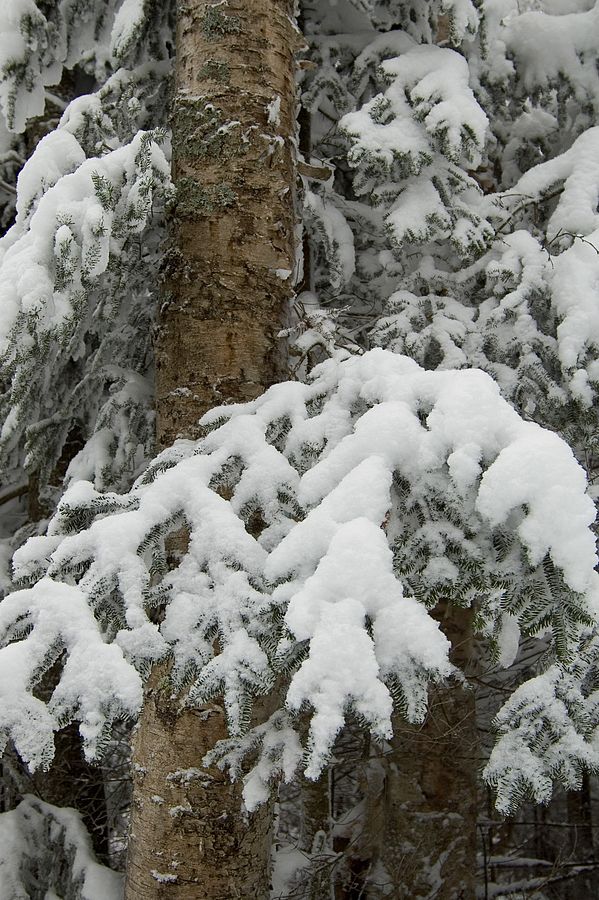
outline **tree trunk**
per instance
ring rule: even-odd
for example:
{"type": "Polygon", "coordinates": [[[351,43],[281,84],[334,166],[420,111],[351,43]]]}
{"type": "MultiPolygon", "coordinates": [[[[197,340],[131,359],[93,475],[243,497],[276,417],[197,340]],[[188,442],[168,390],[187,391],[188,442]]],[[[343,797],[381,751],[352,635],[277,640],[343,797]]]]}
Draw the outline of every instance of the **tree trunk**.
{"type": "MultiPolygon", "coordinates": [[[[593,864],[595,860],[595,851],[593,829],[591,783],[589,774],[585,771],[580,791],[569,791],[566,798],[569,828],[569,851],[568,864],[572,866],[593,864]]],[[[597,891],[599,879],[595,869],[590,868],[587,872],[583,872],[570,883],[565,885],[564,900],[577,900],[581,897],[587,897],[597,896],[597,891]]]]}
{"type": "Polygon", "coordinates": [[[287,319],[295,265],[295,167],[293,149],[295,122],[294,52],[301,45],[292,22],[293,0],[231,0],[213,5],[202,0],[194,0],[181,7],[177,31],[177,88],[173,113],[173,165],[176,195],[166,267],[166,289],[156,347],[158,443],[166,446],[179,436],[190,437],[202,412],[226,401],[240,402],[256,397],[284,374],[286,363],[283,344],[276,336],[287,319]]]}
{"type": "MultiPolygon", "coordinates": [[[[472,900],[475,896],[478,737],[474,693],[460,684],[435,688],[429,692],[429,714],[422,728],[397,722],[388,764],[386,831],[382,861],[396,886],[397,898],[421,898],[434,896],[436,900],[472,900]]],[[[463,671],[468,671],[472,652],[472,610],[448,607],[441,611],[441,626],[452,645],[451,660],[463,671]]]]}
{"type": "MultiPolygon", "coordinates": [[[[358,843],[360,854],[368,864],[368,885],[360,895],[370,900],[387,895],[390,888],[395,899],[433,898],[437,900],[471,900],[475,897],[476,849],[477,734],[474,693],[460,685],[439,686],[429,691],[429,712],[423,726],[413,726],[396,716],[394,734],[381,763],[376,763],[376,775],[366,787],[363,833],[358,843]]],[[[439,611],[442,629],[452,643],[452,661],[463,670],[468,670],[472,649],[472,610],[447,607],[439,611]]]]}
{"type": "MultiPolygon", "coordinates": [[[[250,400],[282,377],[285,364],[284,347],[277,336],[288,315],[295,269],[295,117],[294,54],[300,44],[293,20],[293,0],[232,0],[216,3],[194,0],[180,5],[177,29],[176,93],[173,109],[173,172],[176,186],[165,271],[166,286],[156,343],[157,440],[164,447],[179,437],[195,437],[199,417],[214,404],[250,400]]],[[[150,677],[133,752],[134,788],[125,900],[167,897],[204,900],[264,900],[269,894],[272,808],[266,805],[250,816],[242,814],[241,788],[216,769],[204,769],[201,758],[227,733],[223,704],[212,702],[198,710],[181,710],[180,698],[173,698],[167,686],[167,666],[159,665],[150,677]]]]}
{"type": "Polygon", "coordinates": [[[310,859],[310,864],[303,868],[293,883],[291,890],[291,896],[300,896],[305,900],[328,900],[332,896],[331,885],[335,858],[331,851],[330,843],[331,821],[329,771],[325,770],[318,780],[312,781],[303,776],[299,777],[300,793],[300,817],[299,849],[310,859]]]}
{"type": "Polygon", "coordinates": [[[251,816],[243,813],[240,783],[231,783],[227,776],[215,768],[206,769],[202,764],[202,756],[227,734],[224,710],[219,702],[181,713],[168,688],[166,666],[156,666],[148,682],[143,712],[134,743],[133,768],[133,802],[125,896],[130,899],[171,897],[183,900],[235,900],[263,900],[269,896],[272,805],[267,803],[251,816]]]}

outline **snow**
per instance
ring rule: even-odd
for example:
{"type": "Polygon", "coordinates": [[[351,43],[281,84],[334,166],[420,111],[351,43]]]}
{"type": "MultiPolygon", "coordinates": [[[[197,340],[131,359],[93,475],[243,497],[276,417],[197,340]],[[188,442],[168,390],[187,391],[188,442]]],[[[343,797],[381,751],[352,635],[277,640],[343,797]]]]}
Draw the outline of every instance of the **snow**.
{"type": "MultiPolygon", "coordinates": [[[[245,740],[247,698],[268,692],[301,645],[307,652],[290,666],[285,704],[292,721],[277,720],[257,734],[249,731],[251,746],[271,747],[274,761],[261,754],[248,776],[246,798],[251,805],[264,799],[273,765],[289,769],[282,759],[300,761],[293,740],[293,717],[310,713],[304,765],[307,776],[317,778],[350,709],[380,738],[391,735],[392,689],[402,691],[404,716],[417,723],[426,716],[427,684],[450,677],[449,643],[421,602],[404,589],[394,563],[395,542],[412,528],[396,506],[395,479],[406,479],[418,497],[442,485],[448,499],[467,518],[483,555],[494,528],[511,529],[535,571],[547,553],[585,609],[592,610],[597,586],[592,503],[587,496],[585,475],[565,443],[554,434],[524,420],[501,398],[496,383],[481,371],[425,371],[409,358],[376,349],[365,354],[321,363],[308,383],[280,383],[252,402],[213,409],[202,421],[216,425],[200,442],[180,442],[162,455],[126,496],[99,494],[88,482],[75,483],[66,493],[46,535],[32,540],[14,555],[15,575],[26,578],[47,567],[48,575],[30,589],[11,594],[0,607],[0,624],[5,640],[32,625],[30,633],[0,651],[0,660],[14,675],[4,682],[2,728],[33,766],[49,759],[56,722],[78,718],[88,754],[92,756],[106,724],[117,714],[135,717],[141,702],[141,671],[171,652],[174,685],[193,676],[187,702],[200,705],[216,693],[224,696],[233,747],[225,755],[232,766],[245,740]],[[47,706],[29,693],[33,672],[42,672],[48,647],[67,653],[61,678],[47,706]],[[166,534],[189,528],[189,544],[176,568],[155,579],[152,560],[162,554],[166,534]],[[106,602],[121,623],[117,631],[103,623],[102,609],[106,602]],[[149,618],[155,592],[165,610],[160,626],[149,618]],[[265,524],[262,534],[254,535],[249,521],[256,510],[265,524]],[[71,516],[85,513],[89,526],[73,530],[71,516]],[[274,613],[280,617],[277,646],[272,646],[274,613]],[[24,713],[31,720],[26,733],[19,724],[24,713]]],[[[416,531],[431,550],[425,575],[433,585],[460,583],[460,561],[444,558],[445,539],[456,527],[440,519],[416,531]]],[[[491,603],[487,628],[497,628],[501,657],[507,661],[517,649],[519,618],[528,614],[526,605],[495,619],[491,603]]],[[[580,632],[570,630],[570,647],[580,632]]]]}
{"type": "Polygon", "coordinates": [[[155,881],[161,884],[173,884],[177,883],[177,875],[170,873],[161,873],[154,869],[149,871],[155,881]]]}
{"type": "Polygon", "coordinates": [[[0,636],[5,640],[11,636],[14,622],[19,621],[18,629],[31,628],[27,641],[9,645],[0,655],[2,710],[0,714],[0,733],[4,741],[10,733],[20,755],[33,769],[48,763],[53,754],[53,732],[59,722],[67,724],[74,719],[79,720],[86,754],[94,756],[105,725],[116,715],[136,716],[141,706],[142,692],[140,677],[125,661],[118,645],[106,643],[91,609],[77,587],[42,579],[30,590],[13,593],[3,601],[0,612],[0,636]],[[36,700],[29,691],[37,669],[54,661],[60,654],[60,648],[65,648],[67,654],[60,681],[48,706],[36,700]],[[17,710],[21,708],[31,720],[27,728],[20,723],[17,710]]]}
{"type": "Polygon", "coordinates": [[[272,786],[281,780],[289,783],[297,773],[303,759],[303,751],[297,731],[293,726],[288,711],[280,709],[272,714],[266,722],[253,728],[245,735],[239,738],[222,741],[205,758],[206,765],[216,764],[223,769],[227,768],[232,778],[238,778],[242,773],[244,760],[248,754],[252,754],[254,764],[243,776],[243,799],[247,810],[251,812],[268,800],[272,786]]]}
{"type": "Polygon", "coordinates": [[[531,564],[537,565],[547,552],[563,573],[566,583],[575,591],[584,593],[590,589],[595,579],[594,569],[597,559],[594,536],[590,528],[596,515],[592,499],[583,493],[586,480],[583,470],[576,464],[572,452],[560,438],[532,423],[526,423],[523,434],[504,450],[482,477],[476,505],[483,516],[494,525],[505,522],[512,510],[526,508],[526,513],[518,529],[523,544],[527,547],[531,564]]]}
{"type": "MultiPolygon", "coordinates": [[[[489,123],[486,115],[477,102],[469,86],[469,72],[467,62],[460,54],[448,49],[420,46],[401,56],[381,63],[386,78],[394,79],[393,96],[407,86],[416,119],[423,122],[426,130],[432,136],[441,136],[444,143],[450,148],[449,154],[456,162],[460,157],[464,140],[463,130],[466,125],[472,133],[474,142],[480,147],[484,144],[489,123]]],[[[474,165],[478,164],[478,158],[473,158],[474,165]]]]}
{"type": "Polygon", "coordinates": [[[544,673],[526,682],[515,690],[495,720],[500,736],[484,772],[486,780],[498,786],[497,806],[500,811],[507,812],[512,808],[512,793],[526,789],[537,803],[547,803],[551,796],[552,782],[558,772],[566,789],[579,790],[583,766],[594,770],[599,763],[599,751],[595,734],[584,735],[595,711],[596,698],[587,703],[582,692],[580,679],[553,665],[544,673]],[[541,734],[547,735],[545,739],[539,740],[541,734]],[[584,726],[580,730],[580,718],[584,726]]]}
{"type": "Polygon", "coordinates": [[[271,896],[277,898],[282,898],[287,896],[292,883],[293,876],[301,869],[309,865],[310,859],[306,853],[298,849],[295,844],[286,844],[282,846],[277,846],[273,855],[272,890],[271,896]]]}
{"type": "Polygon", "coordinates": [[[79,814],[75,810],[58,808],[27,794],[16,808],[0,815],[0,900],[26,900],[40,885],[33,874],[43,870],[48,880],[48,896],[64,896],[67,891],[76,890],[81,900],[122,900],[123,876],[96,862],[91,846],[91,841],[79,814]],[[61,893],[53,894],[52,887],[61,893]]]}
{"type": "MultiPolygon", "coordinates": [[[[583,471],[562,439],[517,415],[487,374],[463,367],[484,359],[484,343],[499,333],[510,354],[531,363],[541,347],[561,371],[547,393],[560,409],[573,399],[591,411],[599,378],[599,127],[581,133],[568,99],[566,128],[559,108],[562,76],[586,105],[597,104],[598,3],[581,13],[571,0],[548,0],[542,13],[508,0],[484,3],[485,29],[475,40],[481,14],[470,0],[441,0],[435,10],[449,14],[448,44],[464,39],[459,51],[431,44],[430,24],[416,7],[409,33],[395,29],[376,36],[369,23],[388,13],[370,0],[355,0],[353,13],[344,4],[327,22],[344,13],[360,33],[316,38],[326,72],[340,96],[328,99],[323,79],[310,88],[316,129],[324,127],[317,111],[345,112],[338,129],[349,142],[349,168],[303,194],[305,216],[327,265],[323,299],[353,303],[357,284],[367,283],[359,300],[368,310],[390,299],[373,339],[394,347],[353,356],[335,350],[335,329],[321,343],[334,357],[315,369],[306,383],[278,384],[255,401],[214,410],[203,419],[207,437],[166,450],[124,496],[103,492],[102,472],[114,456],[143,460],[143,445],[116,446],[113,429],[103,422],[68,468],[69,487],[44,536],[31,539],[15,556],[15,575],[30,587],[10,594],[0,607],[0,730],[32,767],[50,763],[56,729],[77,720],[90,759],[114,718],[139,714],[144,674],[158,659],[172,659],[173,692],[188,684],[190,706],[223,695],[231,734],[213,758],[239,776],[243,772],[247,809],[266,801],[273,781],[292,778],[300,765],[308,777],[318,777],[348,716],[358,716],[379,740],[390,736],[394,699],[409,722],[424,721],[429,685],[457,674],[449,662],[449,643],[427,609],[439,595],[473,604],[505,667],[515,660],[522,634],[548,629],[546,641],[561,662],[517,690],[498,718],[501,737],[487,775],[502,784],[502,809],[522,783],[544,801],[557,767],[575,788],[579,763],[597,764],[596,742],[574,722],[572,708],[588,725],[578,671],[563,661],[583,653],[586,622],[598,618],[594,511],[583,471]],[[479,98],[502,82],[512,86],[519,114],[509,131],[504,121],[493,136],[479,98]],[[496,153],[503,140],[503,176],[510,189],[485,199],[479,184],[486,146],[496,153]],[[259,728],[248,728],[249,707],[280,684],[283,706],[259,728]],[[526,591],[550,561],[558,572],[533,616],[526,591]],[[35,696],[35,684],[60,655],[65,663],[48,703],[35,696]],[[169,538],[184,531],[190,539],[176,564],[166,559],[169,538]],[[493,539],[507,534],[514,544],[505,562],[493,555],[493,539]],[[540,720],[552,726],[549,748],[532,749],[540,720]],[[416,364],[435,343],[442,361],[434,372],[416,364]],[[524,145],[544,160],[520,176],[524,145]],[[456,296],[487,276],[469,306],[456,296]],[[469,566],[479,567],[481,588],[467,590],[469,566]],[[547,329],[534,318],[533,302],[547,306],[547,329]],[[423,564],[416,574],[402,563],[410,551],[423,564]],[[537,106],[540,87],[553,97],[548,112],[537,106]],[[485,58],[468,63],[471,47],[484,47],[485,58]],[[457,271],[457,257],[471,257],[473,267],[457,271]],[[358,201],[336,193],[345,180],[358,201]],[[495,585],[519,581],[521,594],[495,585]]],[[[163,197],[170,178],[167,150],[139,127],[145,127],[143,101],[127,97],[128,123],[100,128],[107,93],[130,93],[142,71],[122,68],[96,94],[70,103],[57,130],[43,139],[18,178],[17,223],[0,242],[0,351],[33,393],[39,388],[20,363],[38,345],[54,347],[78,318],[94,320],[101,304],[81,305],[127,244],[151,225],[154,195],[163,197]]],[[[14,78],[0,79],[0,106],[17,132],[43,111],[45,88],[81,60],[81,44],[62,32],[63,2],[47,22],[31,0],[14,0],[0,10],[0,66],[24,60],[27,76],[15,94],[14,78]],[[24,14],[33,15],[31,33],[21,27],[24,14]]],[[[110,71],[133,50],[143,30],[147,4],[141,0],[120,0],[111,7],[85,71],[110,71]]],[[[151,398],[149,379],[116,362],[104,369],[118,414],[151,398]]],[[[17,445],[26,426],[58,422],[15,404],[3,422],[2,441],[17,445]]],[[[502,358],[489,366],[511,397],[517,393],[519,374],[502,358]]],[[[83,361],[91,345],[73,328],[64,351],[68,364],[83,361]]],[[[281,96],[261,107],[269,127],[279,126],[281,96]]],[[[78,36],[91,35],[98,19],[89,12],[76,20],[78,36]]],[[[275,268],[274,276],[287,281],[293,272],[275,268]]],[[[177,877],[152,871],[161,884],[177,877]]],[[[532,417],[536,398],[521,404],[532,417]]]]}
{"type": "Polygon", "coordinates": [[[522,345],[542,349],[554,345],[563,375],[563,403],[566,397],[565,388],[578,401],[589,408],[593,403],[597,382],[596,356],[599,349],[599,216],[596,211],[599,198],[599,128],[591,127],[575,140],[565,152],[528,170],[510,190],[502,192],[490,201],[501,212],[497,216],[501,229],[513,217],[516,223],[537,202],[553,197],[554,203],[546,225],[546,235],[543,241],[521,227],[503,236],[496,257],[488,263],[487,272],[491,279],[497,279],[496,293],[503,294],[497,307],[489,312],[481,308],[480,326],[495,328],[512,311],[517,313],[517,334],[522,345]],[[538,293],[549,298],[551,314],[555,317],[555,338],[540,332],[530,309],[531,301],[538,293]],[[514,278],[516,284],[505,290],[505,277],[514,278]]]}
{"type": "Polygon", "coordinates": [[[431,342],[440,348],[443,360],[438,364],[439,369],[461,368],[468,364],[468,359],[465,349],[473,338],[474,326],[474,310],[465,306],[455,298],[431,294],[423,297],[405,289],[393,293],[387,300],[385,316],[380,317],[373,333],[374,343],[399,353],[421,360],[431,342]]]}
{"type": "MultiPolygon", "coordinates": [[[[153,142],[150,132],[127,133],[125,146],[119,146],[114,120],[104,111],[99,93],[78,99],[65,110],[58,129],[41,141],[20,175],[17,222],[0,241],[0,353],[3,383],[0,455],[6,478],[17,477],[19,468],[43,460],[49,471],[58,463],[69,428],[66,419],[78,417],[78,428],[89,440],[69,469],[69,476],[92,478],[98,487],[119,487],[130,482],[144,464],[153,432],[152,385],[146,374],[149,337],[132,340],[133,325],[150,319],[154,298],[139,261],[140,240],[149,245],[143,252],[147,265],[154,265],[153,234],[159,226],[159,211],[170,182],[170,166],[163,149],[153,142]],[[127,298],[119,297],[114,285],[126,277],[131,291],[127,298]],[[91,145],[96,154],[98,138],[106,151],[102,157],[86,158],[91,145]]],[[[137,88],[143,93],[143,78],[150,78],[147,65],[125,75],[121,69],[104,87],[108,93],[137,88]]]]}
{"type": "Polygon", "coordinates": [[[514,662],[518,653],[521,635],[517,617],[507,613],[502,617],[502,627],[497,639],[498,649],[498,665],[504,668],[509,668],[514,662]]]}
{"type": "Polygon", "coordinates": [[[469,87],[468,65],[462,56],[452,50],[431,46],[417,46],[404,34],[402,42],[406,48],[400,56],[382,61],[381,70],[391,85],[384,93],[376,96],[357,111],[344,116],[339,126],[355,139],[347,159],[356,166],[364,155],[375,156],[389,170],[395,158],[407,157],[415,175],[431,161],[431,151],[441,148],[451,161],[458,162],[466,156],[475,168],[481,159],[477,149],[484,144],[488,127],[488,120],[469,87]]]}
{"type": "Polygon", "coordinates": [[[334,607],[323,612],[319,628],[311,635],[309,656],[293,679],[287,694],[287,705],[291,710],[300,711],[303,702],[308,702],[314,711],[310,721],[309,755],[305,773],[309,778],[317,778],[329,757],[334,740],[345,722],[344,711],[351,701],[357,713],[364,717],[374,735],[380,737],[391,737],[392,700],[388,690],[378,678],[379,670],[370,640],[364,629],[364,609],[358,601],[348,598],[338,600],[334,607]],[[358,658],[361,665],[354,664],[358,658]]]}
{"type": "Polygon", "coordinates": [[[529,11],[508,20],[503,36],[508,50],[515,56],[519,75],[528,91],[532,91],[539,85],[555,82],[560,74],[566,75],[570,81],[583,94],[588,92],[591,96],[597,92],[597,76],[595,68],[596,47],[599,41],[599,7],[595,4],[590,10],[562,15],[552,15],[539,11],[529,11]]]}
{"type": "Polygon", "coordinates": [[[277,96],[266,106],[267,118],[268,123],[276,126],[280,124],[280,117],[281,97],[277,96]]]}
{"type": "Polygon", "coordinates": [[[124,57],[128,52],[137,32],[143,24],[146,13],[143,0],[123,0],[114,18],[110,39],[111,50],[115,57],[120,58],[124,57]]]}
{"type": "Polygon", "coordinates": [[[13,79],[4,77],[0,82],[0,106],[10,129],[18,133],[24,132],[27,118],[43,114],[44,108],[44,83],[52,84],[60,80],[60,65],[51,67],[49,71],[41,69],[39,55],[36,59],[35,51],[38,47],[38,39],[43,46],[44,32],[47,24],[33,0],[15,0],[15,2],[4,3],[0,12],[0,71],[15,62],[24,62],[30,54],[34,57],[30,62],[33,78],[22,94],[15,89],[13,79]],[[27,16],[32,24],[31,35],[28,39],[21,29],[21,20],[27,16]]]}
{"type": "Polygon", "coordinates": [[[384,211],[384,228],[397,256],[404,243],[422,243],[449,239],[461,257],[467,257],[487,246],[492,236],[491,227],[484,217],[485,210],[479,185],[471,175],[481,161],[490,123],[470,88],[468,64],[462,55],[447,48],[418,44],[404,32],[376,37],[356,59],[351,79],[367,86],[374,62],[380,60],[379,80],[389,85],[386,90],[373,96],[365,89],[366,100],[360,108],[343,116],[338,125],[349,139],[348,163],[354,169],[353,190],[384,211]]]}
{"type": "Polygon", "coordinates": [[[85,161],[85,153],[75,136],[68,129],[61,129],[44,136],[37,146],[34,158],[30,157],[21,170],[17,182],[17,230],[24,228],[25,220],[31,211],[33,203],[64,176],[75,171],[85,161]]]}
{"type": "MultiPolygon", "coordinates": [[[[446,657],[450,646],[422,607],[411,598],[404,597],[400,584],[394,576],[392,555],[379,525],[360,517],[340,525],[329,544],[327,551],[300,591],[290,598],[285,621],[297,640],[310,640],[310,655],[293,680],[288,695],[289,707],[299,709],[304,701],[314,706],[316,715],[311,726],[311,740],[325,758],[341,725],[337,710],[342,711],[350,698],[360,698],[357,710],[371,724],[373,733],[389,735],[391,707],[389,693],[378,681],[378,673],[395,675],[400,679],[414,677],[418,670],[426,670],[441,677],[452,672],[446,657]],[[372,623],[372,639],[364,630],[366,618],[372,623]],[[362,661],[360,667],[352,668],[351,656],[362,661]]],[[[421,720],[426,703],[425,696],[415,701],[409,716],[414,720],[421,720]]],[[[319,773],[321,765],[312,763],[309,772],[319,773]]]]}
{"type": "Polygon", "coordinates": [[[474,4],[469,0],[444,0],[441,4],[441,8],[443,12],[449,12],[451,18],[450,22],[453,35],[458,41],[468,34],[473,34],[477,32],[479,28],[479,16],[474,4]]]}
{"type": "Polygon", "coordinates": [[[393,206],[386,219],[398,243],[419,241],[424,242],[431,236],[431,222],[435,223],[438,237],[448,237],[451,232],[452,221],[434,184],[426,177],[414,177],[408,180],[397,201],[393,206]]]}
{"type": "MultiPolygon", "coordinates": [[[[6,353],[10,334],[20,312],[40,317],[40,327],[56,328],[73,312],[71,296],[81,289],[80,277],[96,278],[107,268],[112,228],[112,215],[93,201],[97,195],[95,180],[100,176],[115,187],[124,181],[120,202],[124,214],[129,206],[139,208],[139,180],[147,177],[143,159],[144,135],[141,131],[129,145],[109,153],[100,159],[83,160],[75,172],[64,175],[43,194],[24,234],[15,240],[16,233],[8,235],[8,246],[1,258],[0,277],[0,300],[3,310],[0,320],[0,353],[6,353]],[[64,244],[65,238],[73,244],[73,287],[71,292],[55,288],[48,266],[49,257],[54,256],[54,248],[64,244]],[[91,249],[98,247],[98,255],[91,266],[87,263],[91,249]],[[70,222],[68,234],[65,222],[70,222]]],[[[165,180],[171,179],[168,163],[158,147],[151,148],[153,164],[165,180]]],[[[139,231],[150,213],[152,199],[151,194],[145,198],[144,207],[132,222],[131,231],[139,231]]],[[[4,249],[0,240],[0,255],[4,249]]],[[[71,153],[72,161],[78,155],[71,153]]]]}
{"type": "Polygon", "coordinates": [[[342,212],[331,202],[327,198],[326,193],[323,197],[307,189],[304,198],[304,207],[308,214],[316,221],[318,230],[315,238],[325,241],[326,252],[330,262],[330,277],[332,289],[348,284],[355,270],[354,236],[342,212]]]}
{"type": "Polygon", "coordinates": [[[547,234],[550,242],[561,232],[589,234],[599,228],[599,214],[597,210],[597,202],[599,198],[599,126],[587,130],[576,140],[568,150],[553,159],[535,166],[525,173],[514,186],[511,193],[522,198],[531,198],[538,197],[555,189],[558,184],[563,183],[555,209],[549,218],[547,226],[547,234]]]}

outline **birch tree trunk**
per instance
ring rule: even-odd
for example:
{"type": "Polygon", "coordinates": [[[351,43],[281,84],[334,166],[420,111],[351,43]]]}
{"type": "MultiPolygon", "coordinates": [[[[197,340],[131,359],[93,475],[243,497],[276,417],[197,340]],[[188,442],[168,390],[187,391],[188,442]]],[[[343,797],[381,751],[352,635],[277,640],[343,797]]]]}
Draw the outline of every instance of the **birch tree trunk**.
{"type": "Polygon", "coordinates": [[[217,403],[251,400],[284,375],[286,360],[278,335],[288,311],[295,263],[295,170],[293,148],[296,109],[294,53],[301,44],[292,20],[293,0],[230,0],[213,4],[200,0],[181,4],[177,32],[176,94],[173,112],[173,166],[177,193],[166,265],[167,287],[156,348],[158,443],[166,446],[179,436],[193,436],[198,416],[217,403]]]}
{"type": "MultiPolygon", "coordinates": [[[[277,333],[285,323],[291,297],[295,262],[295,167],[293,149],[295,118],[294,53],[301,44],[293,20],[293,0],[234,0],[212,3],[201,0],[180,2],[177,28],[176,91],[173,108],[173,171],[176,187],[166,265],[166,287],[156,343],[157,439],[161,447],[180,437],[196,437],[198,418],[212,405],[251,399],[279,380],[285,368],[285,354],[277,333]]],[[[272,810],[266,805],[250,816],[242,815],[241,788],[217,770],[202,767],[202,757],[227,733],[223,705],[215,701],[196,711],[181,709],[181,697],[172,697],[168,687],[168,666],[156,666],[149,680],[133,753],[134,789],[125,899],[167,898],[207,900],[263,900],[269,896],[272,810]]]]}

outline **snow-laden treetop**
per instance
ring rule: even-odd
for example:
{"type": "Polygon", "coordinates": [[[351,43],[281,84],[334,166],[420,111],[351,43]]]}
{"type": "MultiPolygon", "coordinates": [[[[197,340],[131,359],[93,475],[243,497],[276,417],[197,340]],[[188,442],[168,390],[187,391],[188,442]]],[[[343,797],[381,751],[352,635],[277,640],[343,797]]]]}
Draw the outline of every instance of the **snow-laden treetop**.
{"type": "Polygon", "coordinates": [[[479,371],[425,371],[409,358],[375,349],[363,355],[323,362],[307,384],[289,382],[274,386],[254,402],[215,409],[202,419],[207,435],[197,443],[182,440],[160,455],[126,495],[100,494],[87,482],[75,482],[64,496],[45,536],[33,538],[14,556],[15,578],[34,585],[9,595],[0,606],[0,725],[31,766],[47,765],[53,756],[53,731],[77,719],[90,757],[98,753],[109,722],[119,716],[135,717],[141,705],[143,676],[155,661],[170,659],[172,699],[196,706],[224,694],[232,740],[223,751],[231,767],[249,745],[262,749],[247,782],[246,801],[250,807],[264,798],[267,783],[278,771],[290,776],[303,759],[298,714],[310,725],[304,764],[308,776],[317,777],[348,714],[356,715],[378,738],[389,737],[394,704],[412,723],[424,720],[428,682],[459,675],[449,661],[449,643],[427,610],[440,601],[475,607],[479,627],[495,642],[501,663],[508,665],[516,653],[519,633],[548,632],[559,672],[566,666],[584,628],[595,623],[598,600],[592,502],[585,494],[585,475],[565,443],[554,434],[520,418],[489,376],[479,371]],[[270,692],[276,682],[284,685],[284,708],[268,722],[248,732],[253,697],[270,692]],[[59,657],[63,664],[59,682],[47,703],[35,696],[35,685],[59,657]]]}

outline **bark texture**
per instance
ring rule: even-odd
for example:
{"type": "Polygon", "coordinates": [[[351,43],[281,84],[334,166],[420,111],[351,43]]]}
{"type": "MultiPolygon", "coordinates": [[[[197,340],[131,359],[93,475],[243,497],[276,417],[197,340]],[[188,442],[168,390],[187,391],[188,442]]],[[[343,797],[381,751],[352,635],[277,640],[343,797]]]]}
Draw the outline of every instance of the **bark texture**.
{"type": "MultiPolygon", "coordinates": [[[[245,401],[258,395],[283,375],[284,350],[277,336],[286,319],[291,298],[295,263],[295,54],[301,42],[292,20],[293,0],[230,0],[218,3],[190,0],[180,3],[177,30],[176,94],[173,109],[173,167],[176,189],[165,269],[166,286],[156,343],[157,441],[163,447],[179,437],[195,437],[199,417],[216,403],[245,401]]],[[[182,698],[171,696],[167,665],[159,665],[151,675],[134,744],[134,789],[125,899],[170,898],[178,900],[265,900],[269,895],[272,810],[267,804],[250,817],[242,817],[241,787],[216,770],[202,767],[202,758],[227,732],[223,705],[215,701],[197,710],[183,709],[182,698]]]]}
{"type": "Polygon", "coordinates": [[[283,375],[284,351],[277,336],[288,313],[295,263],[294,152],[296,102],[294,52],[302,45],[292,21],[292,0],[235,0],[213,4],[195,0],[180,7],[176,71],[177,87],[172,120],[176,194],[171,244],[166,263],[167,287],[156,348],[158,443],[168,445],[178,436],[190,436],[200,415],[215,404],[252,399],[283,375]]]}
{"type": "Polygon", "coordinates": [[[133,772],[133,802],[125,896],[131,900],[145,898],[176,898],[180,900],[204,900],[263,900],[269,896],[272,805],[266,804],[251,815],[243,815],[240,784],[231,782],[219,769],[202,767],[202,756],[227,734],[223,707],[218,703],[208,704],[197,710],[180,711],[180,698],[173,698],[168,686],[167,666],[156,666],[149,680],[143,712],[134,743],[133,772]]]}

